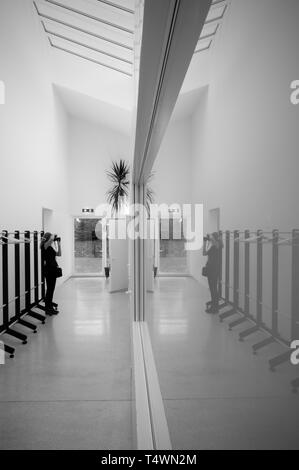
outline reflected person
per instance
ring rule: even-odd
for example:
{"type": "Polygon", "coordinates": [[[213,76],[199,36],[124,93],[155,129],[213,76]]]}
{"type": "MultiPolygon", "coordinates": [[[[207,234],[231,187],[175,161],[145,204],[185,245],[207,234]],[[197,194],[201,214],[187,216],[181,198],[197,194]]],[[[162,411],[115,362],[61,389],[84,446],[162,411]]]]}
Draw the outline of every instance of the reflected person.
{"type": "Polygon", "coordinates": [[[219,287],[220,251],[222,248],[222,243],[217,232],[214,233],[204,238],[203,251],[203,255],[208,257],[206,268],[209,287],[211,295],[211,301],[207,303],[207,313],[219,313],[219,287]]]}

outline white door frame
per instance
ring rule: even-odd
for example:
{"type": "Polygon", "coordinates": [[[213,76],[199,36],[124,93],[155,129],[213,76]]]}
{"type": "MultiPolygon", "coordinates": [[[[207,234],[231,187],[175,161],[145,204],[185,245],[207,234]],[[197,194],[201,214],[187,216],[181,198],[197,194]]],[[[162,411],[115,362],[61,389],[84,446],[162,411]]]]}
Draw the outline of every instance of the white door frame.
{"type": "Polygon", "coordinates": [[[100,220],[103,218],[95,215],[85,215],[79,214],[81,215],[73,215],[72,218],[72,277],[104,277],[104,267],[106,266],[107,256],[107,240],[102,240],[102,250],[103,254],[102,261],[102,271],[99,273],[79,273],[75,272],[75,238],[74,223],[76,219],[96,219],[100,220]]]}

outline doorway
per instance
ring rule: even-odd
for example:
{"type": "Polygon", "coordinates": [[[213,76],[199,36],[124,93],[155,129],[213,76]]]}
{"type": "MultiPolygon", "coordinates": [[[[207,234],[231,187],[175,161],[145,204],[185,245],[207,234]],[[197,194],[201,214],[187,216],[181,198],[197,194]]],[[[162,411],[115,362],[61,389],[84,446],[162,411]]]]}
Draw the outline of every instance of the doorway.
{"type": "Polygon", "coordinates": [[[95,217],[75,217],[73,224],[73,238],[74,242],[73,257],[73,273],[77,276],[104,276],[104,267],[106,267],[108,262],[108,245],[106,236],[103,236],[104,233],[102,225],[102,219],[95,217]]]}

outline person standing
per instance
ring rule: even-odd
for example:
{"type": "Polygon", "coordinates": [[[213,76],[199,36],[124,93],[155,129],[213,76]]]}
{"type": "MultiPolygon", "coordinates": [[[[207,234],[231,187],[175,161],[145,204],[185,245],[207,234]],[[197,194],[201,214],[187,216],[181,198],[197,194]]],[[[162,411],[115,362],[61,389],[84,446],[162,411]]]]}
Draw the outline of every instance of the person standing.
{"type": "Polygon", "coordinates": [[[203,255],[208,257],[207,265],[206,266],[206,270],[211,296],[211,301],[207,303],[207,313],[219,313],[219,283],[220,255],[220,251],[222,248],[222,243],[217,232],[212,233],[214,234],[208,236],[204,238],[203,255]]]}
{"type": "Polygon", "coordinates": [[[60,239],[56,237],[48,231],[42,238],[40,246],[42,254],[43,263],[44,271],[46,282],[46,290],[45,301],[46,315],[51,315],[60,313],[56,308],[58,305],[53,302],[53,298],[56,285],[57,271],[59,268],[56,260],[56,256],[61,256],[61,248],[60,239]]]}

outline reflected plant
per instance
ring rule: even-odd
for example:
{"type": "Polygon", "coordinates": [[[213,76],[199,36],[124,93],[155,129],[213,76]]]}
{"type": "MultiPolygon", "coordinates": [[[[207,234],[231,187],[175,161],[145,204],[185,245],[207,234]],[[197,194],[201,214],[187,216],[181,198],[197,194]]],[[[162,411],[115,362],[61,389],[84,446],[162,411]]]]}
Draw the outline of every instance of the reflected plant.
{"type": "Polygon", "coordinates": [[[154,172],[152,172],[149,176],[146,181],[146,208],[148,215],[149,218],[150,216],[150,205],[154,203],[154,198],[155,194],[151,186],[149,186],[149,184],[152,180],[154,176],[154,172]]]}

